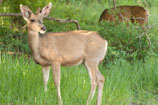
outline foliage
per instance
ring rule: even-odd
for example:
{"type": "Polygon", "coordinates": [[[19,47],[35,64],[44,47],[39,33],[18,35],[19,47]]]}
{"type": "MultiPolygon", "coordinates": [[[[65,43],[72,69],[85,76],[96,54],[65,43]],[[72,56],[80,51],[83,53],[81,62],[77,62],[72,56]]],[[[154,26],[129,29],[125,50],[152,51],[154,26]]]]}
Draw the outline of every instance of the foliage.
{"type": "Polygon", "coordinates": [[[115,60],[117,58],[123,58],[131,60],[133,58],[143,58],[147,56],[151,50],[149,48],[149,43],[145,35],[140,38],[140,37],[143,32],[144,31],[142,27],[138,26],[139,25],[128,23],[130,24],[123,23],[123,22],[116,25],[115,23],[102,22],[101,25],[100,33],[104,38],[108,40],[109,46],[108,53],[108,60],[115,60]]]}
{"type": "MultiPolygon", "coordinates": [[[[131,64],[125,60],[122,59],[116,60],[112,63],[107,64],[107,67],[100,65],[99,69],[104,76],[106,81],[104,85],[103,96],[102,101],[103,105],[128,105],[132,104],[143,105],[158,105],[157,99],[158,95],[157,93],[158,89],[158,71],[157,69],[158,61],[157,57],[153,58],[145,59],[144,63],[140,60],[136,60],[131,64]]],[[[20,57],[16,57],[5,55],[1,55],[0,60],[0,74],[4,74],[0,76],[0,105],[8,104],[7,105],[11,104],[16,105],[22,104],[23,105],[56,105],[58,100],[57,101],[56,89],[54,85],[53,80],[52,73],[50,73],[50,78],[48,82],[48,92],[44,94],[44,88],[42,78],[42,74],[41,67],[33,62],[33,60],[25,57],[24,55],[20,57]]],[[[90,82],[87,70],[82,66],[74,67],[62,68],[61,73],[61,94],[65,105],[82,105],[86,104],[86,100],[88,96],[90,89],[90,82]]],[[[95,105],[97,97],[96,93],[91,104],[91,105],[95,105]]]]}
{"type": "Polygon", "coordinates": [[[27,37],[26,33],[22,34],[18,32],[14,32],[8,31],[7,33],[6,29],[2,30],[5,31],[1,33],[1,37],[4,37],[0,39],[1,45],[0,50],[4,52],[9,50],[10,51],[16,52],[19,53],[26,53],[30,54],[30,51],[27,44],[27,37]],[[8,35],[5,35],[6,34],[8,35]]]}
{"type": "MultiPolygon", "coordinates": [[[[19,4],[23,4],[27,5],[35,12],[37,7],[42,7],[49,2],[53,2],[53,7],[50,16],[59,18],[68,19],[70,18],[78,20],[83,30],[92,30],[97,31],[109,42],[108,51],[106,58],[107,63],[105,68],[104,64],[100,66],[100,70],[104,76],[106,81],[104,86],[103,97],[103,105],[128,105],[132,104],[145,105],[154,105],[158,104],[157,98],[158,86],[158,72],[157,68],[158,62],[157,58],[158,50],[158,29],[153,29],[149,30],[148,34],[151,40],[152,44],[150,49],[147,49],[148,43],[145,36],[140,39],[139,36],[143,30],[137,26],[130,24],[120,23],[116,25],[107,23],[102,23],[98,24],[99,17],[102,11],[106,8],[113,7],[112,0],[3,0],[4,2],[0,6],[0,13],[20,12],[19,8],[19,4]],[[130,60],[131,58],[133,59],[130,63],[126,59],[130,60]],[[135,58],[143,58],[144,60],[138,59],[135,58]]],[[[14,21],[20,18],[14,20],[13,17],[0,17],[0,77],[0,105],[6,104],[8,105],[12,104],[33,105],[44,105],[57,104],[56,91],[55,87],[53,84],[52,75],[50,75],[50,79],[48,83],[48,91],[45,95],[43,87],[41,67],[34,63],[30,58],[26,57],[30,52],[27,43],[27,32],[20,27],[14,21]],[[22,56],[18,57],[14,56],[2,55],[1,53],[6,51],[23,52],[22,56]]],[[[62,68],[61,89],[63,100],[65,105],[81,105],[85,104],[87,99],[90,88],[90,82],[87,70],[82,66],[77,66],[79,67],[62,68]]],[[[151,5],[149,9],[150,13],[149,24],[158,22],[157,0],[117,0],[117,5],[139,5],[144,6],[144,1],[151,5]],[[138,1],[143,1],[142,3],[138,4],[138,1]]],[[[55,22],[46,21],[43,22],[46,26],[48,31],[55,32],[60,32],[64,31],[75,30],[75,25],[71,24],[66,24],[55,22]]],[[[21,26],[25,24],[24,20],[21,17],[20,22],[21,26]]],[[[93,105],[95,104],[96,96],[95,94],[92,104],[93,105]]]]}

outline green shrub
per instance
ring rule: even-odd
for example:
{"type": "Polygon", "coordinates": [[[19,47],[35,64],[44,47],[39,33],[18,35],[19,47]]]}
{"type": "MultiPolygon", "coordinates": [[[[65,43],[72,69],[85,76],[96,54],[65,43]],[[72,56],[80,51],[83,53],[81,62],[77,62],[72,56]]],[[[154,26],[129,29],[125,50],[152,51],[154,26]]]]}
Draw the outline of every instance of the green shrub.
{"type": "Polygon", "coordinates": [[[102,22],[101,25],[100,23],[101,28],[99,32],[108,42],[109,44],[107,58],[109,60],[113,60],[119,58],[124,58],[130,60],[134,58],[136,58],[141,59],[146,57],[151,50],[149,50],[149,43],[145,35],[140,38],[141,33],[142,35],[143,29],[143,28],[135,24],[128,23],[130,24],[123,23],[123,22],[116,25],[115,23],[102,22]]]}
{"type": "Polygon", "coordinates": [[[10,32],[7,32],[5,36],[1,36],[1,37],[0,41],[2,45],[0,47],[0,51],[4,52],[5,51],[10,51],[24,53],[28,53],[29,55],[30,51],[28,47],[27,40],[27,35],[26,33],[14,32],[8,31],[10,32]]]}

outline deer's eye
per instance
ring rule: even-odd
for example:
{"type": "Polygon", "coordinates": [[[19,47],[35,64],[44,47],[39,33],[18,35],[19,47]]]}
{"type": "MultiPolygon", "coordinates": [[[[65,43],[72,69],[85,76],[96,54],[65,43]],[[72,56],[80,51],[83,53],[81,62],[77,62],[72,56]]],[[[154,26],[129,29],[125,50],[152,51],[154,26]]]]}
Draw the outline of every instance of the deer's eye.
{"type": "Polygon", "coordinates": [[[31,22],[35,22],[35,20],[33,19],[31,19],[31,22]]]}

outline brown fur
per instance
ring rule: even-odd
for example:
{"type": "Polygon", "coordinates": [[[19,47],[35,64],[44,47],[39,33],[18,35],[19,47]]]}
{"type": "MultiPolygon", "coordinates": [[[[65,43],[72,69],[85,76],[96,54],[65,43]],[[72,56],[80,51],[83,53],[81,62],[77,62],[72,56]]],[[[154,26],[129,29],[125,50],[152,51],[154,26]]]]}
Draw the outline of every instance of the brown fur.
{"type": "Polygon", "coordinates": [[[115,21],[117,20],[116,17],[117,16],[119,21],[123,21],[123,20],[127,22],[131,21],[132,23],[136,22],[140,24],[141,25],[145,25],[143,24],[147,23],[148,19],[148,15],[149,15],[147,10],[142,7],[138,6],[118,6],[117,9],[119,12],[117,13],[114,13],[114,8],[110,9],[105,9],[102,13],[100,17],[99,21],[105,20],[110,21],[115,21]],[[113,14],[117,14],[115,15],[113,14]]]}
{"type": "Polygon", "coordinates": [[[31,49],[33,53],[34,60],[40,64],[41,65],[45,66],[49,66],[51,63],[52,62],[56,61],[61,63],[61,65],[66,66],[72,66],[82,60],[83,62],[85,59],[89,59],[91,55],[91,59],[97,59],[98,56],[100,51],[97,50],[101,49],[105,49],[105,46],[102,46],[105,44],[105,40],[99,36],[100,35],[96,32],[90,31],[85,31],[83,30],[79,31],[75,30],[77,31],[62,32],[58,33],[47,33],[44,35],[36,35],[39,37],[34,36],[29,34],[29,43],[31,49]],[[35,41],[38,40],[38,42],[35,41]],[[93,46],[93,48],[90,47],[93,46]],[[39,53],[36,53],[37,52],[39,53]]]}
{"type": "Polygon", "coordinates": [[[106,54],[107,48],[107,44],[108,44],[106,40],[100,37],[100,35],[96,32],[92,31],[80,30],[65,32],[60,32],[52,33],[54,32],[45,33],[46,29],[42,21],[43,17],[49,16],[48,15],[52,6],[51,2],[48,5],[43,8],[41,14],[38,10],[37,14],[33,14],[31,10],[26,6],[20,5],[21,12],[23,16],[27,23],[28,31],[28,42],[30,49],[31,49],[34,61],[42,66],[43,75],[43,79],[45,88],[46,91],[47,89],[47,84],[49,77],[49,66],[52,66],[53,70],[53,76],[55,85],[57,89],[57,94],[59,102],[59,105],[63,105],[60,89],[60,72],[61,66],[74,66],[83,63],[87,69],[88,70],[91,82],[91,88],[87,101],[87,105],[89,105],[93,97],[95,92],[96,86],[98,86],[98,92],[97,105],[101,105],[102,101],[102,94],[104,83],[104,76],[100,73],[98,68],[99,62],[103,60],[106,54]],[[43,33],[44,34],[39,34],[39,33],[43,33]]]}

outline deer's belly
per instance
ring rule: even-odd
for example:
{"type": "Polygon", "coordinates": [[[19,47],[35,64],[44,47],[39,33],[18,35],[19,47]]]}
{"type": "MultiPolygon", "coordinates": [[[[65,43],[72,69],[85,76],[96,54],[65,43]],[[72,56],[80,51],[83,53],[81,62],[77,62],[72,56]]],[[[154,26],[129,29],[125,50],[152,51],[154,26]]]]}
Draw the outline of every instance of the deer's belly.
{"type": "Polygon", "coordinates": [[[42,65],[43,66],[49,66],[50,64],[48,61],[38,56],[34,57],[33,56],[34,61],[38,64],[42,65]]]}
{"type": "Polygon", "coordinates": [[[76,59],[74,60],[68,61],[64,61],[62,62],[62,66],[75,66],[81,64],[83,61],[83,59],[76,59]]]}

